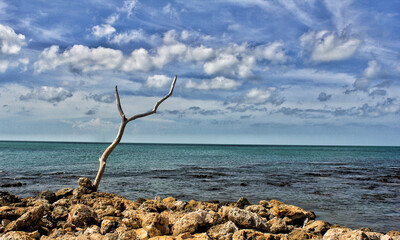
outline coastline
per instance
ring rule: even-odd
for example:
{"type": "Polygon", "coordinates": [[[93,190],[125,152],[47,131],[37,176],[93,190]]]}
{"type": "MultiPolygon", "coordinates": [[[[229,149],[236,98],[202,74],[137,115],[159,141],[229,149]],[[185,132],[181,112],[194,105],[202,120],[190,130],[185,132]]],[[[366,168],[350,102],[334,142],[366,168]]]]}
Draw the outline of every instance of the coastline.
{"type": "Polygon", "coordinates": [[[21,198],[6,192],[1,192],[0,203],[1,224],[0,229],[0,239],[138,239],[142,240],[153,239],[216,239],[220,240],[259,239],[321,239],[325,240],[342,239],[371,239],[400,240],[400,234],[399,230],[383,233],[373,232],[367,228],[355,230],[329,223],[317,218],[313,212],[293,205],[289,205],[276,200],[267,201],[263,200],[256,204],[250,202],[245,198],[241,198],[236,202],[222,202],[216,201],[201,202],[193,200],[185,202],[172,197],[148,199],[139,199],[133,201],[112,193],[92,192],[90,179],[82,178],[78,181],[79,187],[75,189],[69,188],[61,189],[55,193],[48,191],[41,192],[35,197],[21,198]]]}

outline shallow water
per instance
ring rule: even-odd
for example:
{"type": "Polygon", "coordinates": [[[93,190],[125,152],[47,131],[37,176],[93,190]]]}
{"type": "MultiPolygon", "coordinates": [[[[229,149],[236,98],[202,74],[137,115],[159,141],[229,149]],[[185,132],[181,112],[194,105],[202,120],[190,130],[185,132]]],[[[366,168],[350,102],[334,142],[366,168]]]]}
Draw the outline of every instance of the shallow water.
{"type": "MultiPolygon", "coordinates": [[[[100,191],[113,192],[134,200],[140,197],[148,198],[173,196],[183,200],[206,200],[234,201],[245,195],[253,204],[263,200],[277,199],[289,204],[293,204],[315,212],[319,219],[354,228],[369,227],[376,231],[400,230],[400,147],[289,146],[180,145],[150,144],[120,144],[109,157],[105,174],[100,186],[100,191]]],[[[98,166],[98,159],[108,144],[90,143],[0,142],[0,185],[22,183],[20,187],[0,187],[0,191],[8,191],[21,197],[33,196],[38,192],[45,190],[55,191],[61,188],[77,186],[77,178],[84,176],[94,179],[98,166]]]]}

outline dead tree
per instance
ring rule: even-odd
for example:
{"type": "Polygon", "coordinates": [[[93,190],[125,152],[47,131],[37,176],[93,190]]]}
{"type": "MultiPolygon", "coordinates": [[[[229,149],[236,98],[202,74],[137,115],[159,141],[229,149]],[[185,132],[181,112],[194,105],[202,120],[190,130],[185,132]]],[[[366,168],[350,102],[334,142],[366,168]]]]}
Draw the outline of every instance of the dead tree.
{"type": "Polygon", "coordinates": [[[118,92],[117,85],[115,88],[116,101],[117,105],[121,118],[121,122],[119,130],[116,138],[111,144],[103,153],[99,160],[100,163],[99,168],[97,175],[93,184],[93,188],[97,191],[99,185],[106,167],[106,161],[109,156],[114,149],[120,142],[122,138],[127,123],[136,119],[148,116],[154,114],[157,110],[160,104],[172,95],[177,78],[176,74],[173,80],[169,93],[156,103],[153,109],[150,111],[127,118],[126,117],[122,109],[118,92]]]}

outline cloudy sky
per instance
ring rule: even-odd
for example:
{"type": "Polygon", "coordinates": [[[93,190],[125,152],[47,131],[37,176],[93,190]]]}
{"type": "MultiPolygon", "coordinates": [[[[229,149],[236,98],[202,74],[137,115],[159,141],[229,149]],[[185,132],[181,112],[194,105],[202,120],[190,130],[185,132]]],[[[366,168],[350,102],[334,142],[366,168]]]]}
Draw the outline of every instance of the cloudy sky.
{"type": "Polygon", "coordinates": [[[113,141],[121,119],[115,104],[114,86],[118,85],[123,109],[128,116],[148,111],[167,93],[174,75],[179,75],[173,96],[161,105],[157,114],[128,123],[123,142],[225,143],[242,144],[328,144],[351,145],[400,145],[400,1],[276,0],[213,0],[194,1],[188,0],[162,1],[127,0],[123,1],[90,0],[84,1],[0,0],[0,140],[93,141],[113,141]]]}

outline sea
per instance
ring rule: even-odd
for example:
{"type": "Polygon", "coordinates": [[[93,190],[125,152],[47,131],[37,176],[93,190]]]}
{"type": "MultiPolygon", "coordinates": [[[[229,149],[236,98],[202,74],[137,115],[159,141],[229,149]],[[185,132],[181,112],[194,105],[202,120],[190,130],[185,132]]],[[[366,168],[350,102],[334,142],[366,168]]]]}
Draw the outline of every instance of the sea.
{"type": "MultiPolygon", "coordinates": [[[[172,196],[184,201],[194,200],[203,201],[213,200],[233,202],[244,196],[253,204],[258,204],[260,200],[276,199],[285,203],[295,205],[315,212],[317,219],[352,228],[370,227],[373,231],[386,232],[392,230],[400,231],[400,147],[346,146],[291,146],[269,145],[201,145],[179,144],[136,144],[120,143],[110,156],[98,191],[117,193],[129,199],[163,197],[172,196]]],[[[79,177],[88,177],[94,180],[99,164],[98,159],[110,143],[32,142],[14,142],[0,141],[0,191],[7,191],[22,197],[31,197],[44,190],[56,191],[62,188],[70,187],[75,188],[79,177]]]]}

